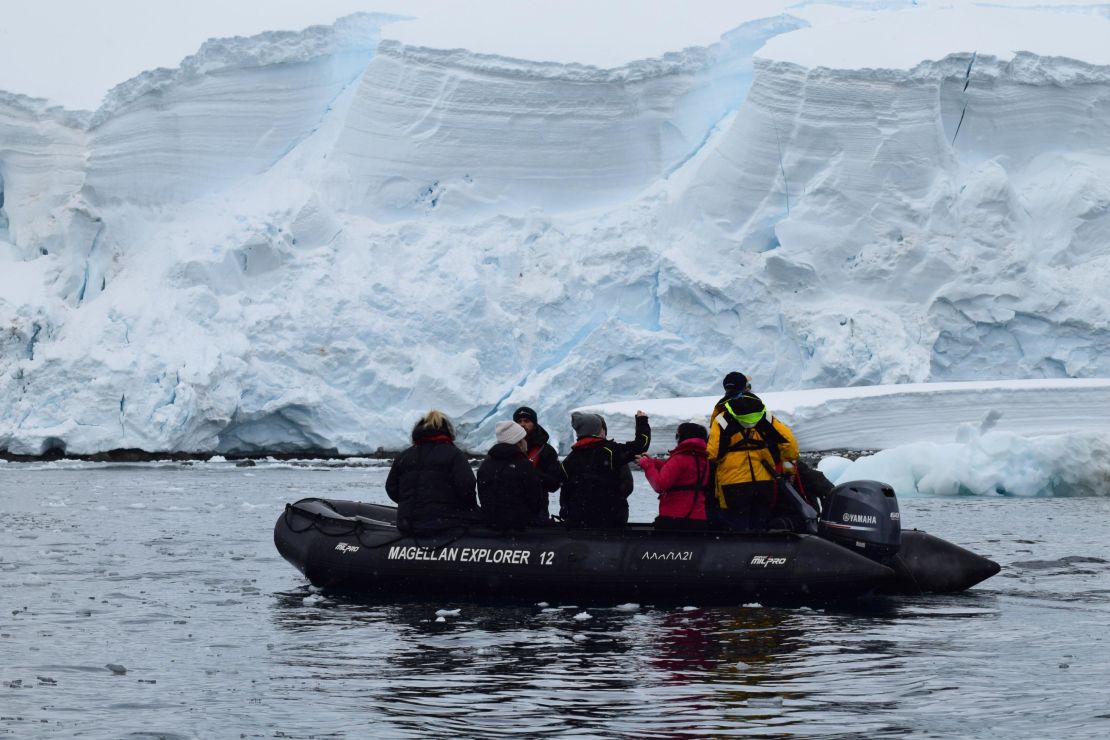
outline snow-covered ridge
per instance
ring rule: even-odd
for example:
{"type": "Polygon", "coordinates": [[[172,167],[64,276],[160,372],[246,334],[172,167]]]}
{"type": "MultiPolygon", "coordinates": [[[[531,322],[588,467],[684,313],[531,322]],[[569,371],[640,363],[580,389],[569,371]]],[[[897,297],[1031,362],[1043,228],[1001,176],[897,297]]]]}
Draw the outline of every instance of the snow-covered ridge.
{"type": "Polygon", "coordinates": [[[170,69],[160,68],[143,73],[116,86],[108,94],[91,121],[91,125],[97,126],[140,98],[162,92],[173,86],[187,85],[208,76],[277,65],[302,63],[325,57],[357,56],[364,64],[372,55],[379,40],[382,25],[403,18],[393,14],[357,13],[340,19],[331,25],[312,26],[301,31],[282,31],[268,32],[247,38],[239,37],[212,39],[204,43],[196,54],[186,57],[177,68],[170,69]]]}
{"type": "MultiPolygon", "coordinates": [[[[1054,43],[1010,53],[937,42],[911,64],[883,64],[869,18],[889,19],[911,35],[919,16],[877,10],[823,27],[818,4],[742,24],[715,43],[605,69],[378,41],[384,17],[358,17],[330,27],[210,43],[176,71],[155,70],[117,88],[86,131],[24,102],[0,107],[0,448],[34,454],[57,446],[78,453],[117,448],[242,451],[323,448],[348,453],[403,446],[415,414],[439,406],[457,418],[465,446],[485,448],[494,422],[525,403],[556,423],[572,408],[595,399],[696,396],[716,386],[723,372],[740,367],[767,390],[950,380],[1110,376],[1110,309],[1104,285],[1110,262],[1110,73],[1090,48],[1063,58],[1054,43]],[[865,69],[837,66],[845,43],[870,52],[865,69]],[[811,60],[788,52],[796,33],[825,45],[803,45],[811,60]]],[[[1080,21],[1098,31],[1110,20],[1090,14],[1080,21]]]]}
{"type": "MultiPolygon", "coordinates": [[[[836,456],[823,458],[819,466],[834,482],[867,479],[889,482],[899,495],[1006,495],[1029,496],[1110,495],[1110,379],[1068,379],[904,384],[759,393],[772,414],[790,425],[803,452],[837,450],[882,451],[850,461],[836,456]]],[[[633,414],[640,409],[650,414],[653,431],[652,453],[671,449],[676,425],[689,419],[705,424],[718,396],[647,400],[586,406],[582,410],[603,414],[613,437],[627,439],[634,427],[633,414]]],[[[572,439],[564,426],[559,427],[564,449],[572,439]]]]}
{"type": "Polygon", "coordinates": [[[805,25],[800,19],[784,16],[746,23],[710,47],[688,49],[656,59],[635,61],[612,69],[514,59],[459,50],[428,49],[384,41],[366,69],[330,162],[327,194],[344,209],[383,221],[428,217],[472,220],[495,213],[518,213],[538,207],[551,214],[624,202],[677,167],[701,146],[714,125],[741,104],[750,83],[752,54],[769,37],[805,25]]]}
{"type": "Polygon", "coordinates": [[[0,90],[0,106],[13,113],[18,112],[36,120],[53,120],[63,125],[75,128],[83,128],[88,125],[89,113],[82,111],[72,111],[41,98],[32,97],[0,90]]]}
{"type": "MultiPolygon", "coordinates": [[[[950,382],[762,392],[758,394],[772,414],[790,425],[802,451],[848,450],[879,450],[919,442],[942,443],[957,441],[962,424],[1036,437],[1081,432],[1110,435],[1110,379],[1029,380],[950,382]]],[[[634,428],[633,414],[640,409],[648,413],[658,431],[652,449],[664,450],[672,446],[673,427],[690,419],[706,423],[719,395],[688,398],[643,400],[585,406],[578,410],[602,414],[616,437],[634,428]]],[[[571,439],[564,430],[561,440],[566,448],[571,439]]]]}

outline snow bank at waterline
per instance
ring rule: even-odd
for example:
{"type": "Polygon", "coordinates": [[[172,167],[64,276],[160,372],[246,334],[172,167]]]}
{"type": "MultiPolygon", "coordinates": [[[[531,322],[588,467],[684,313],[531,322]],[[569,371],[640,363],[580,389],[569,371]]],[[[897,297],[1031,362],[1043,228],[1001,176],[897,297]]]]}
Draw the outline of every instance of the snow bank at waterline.
{"type": "MultiPolygon", "coordinates": [[[[790,426],[803,451],[850,450],[879,452],[853,460],[832,456],[823,458],[820,467],[835,482],[870,478],[890,483],[899,495],[1110,495],[1110,379],[1090,379],[919,384],[759,393],[771,412],[790,426]]],[[[644,400],[586,406],[581,409],[604,415],[612,437],[623,440],[633,433],[632,415],[639,409],[649,414],[653,428],[652,452],[659,453],[673,446],[674,427],[686,420],[706,423],[718,396],[679,399],[644,400]]],[[[564,446],[570,443],[570,435],[563,433],[564,446]]]]}

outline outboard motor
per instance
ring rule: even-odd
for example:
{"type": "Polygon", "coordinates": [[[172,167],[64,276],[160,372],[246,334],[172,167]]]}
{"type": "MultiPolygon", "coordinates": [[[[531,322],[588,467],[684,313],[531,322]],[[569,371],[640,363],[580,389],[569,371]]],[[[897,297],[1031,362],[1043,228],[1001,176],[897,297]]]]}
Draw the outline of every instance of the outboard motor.
{"type": "Polygon", "coordinates": [[[875,559],[891,556],[898,552],[901,544],[900,512],[894,490],[887,484],[876,481],[860,480],[836,485],[828,495],[825,507],[818,522],[819,534],[823,537],[875,559]]]}

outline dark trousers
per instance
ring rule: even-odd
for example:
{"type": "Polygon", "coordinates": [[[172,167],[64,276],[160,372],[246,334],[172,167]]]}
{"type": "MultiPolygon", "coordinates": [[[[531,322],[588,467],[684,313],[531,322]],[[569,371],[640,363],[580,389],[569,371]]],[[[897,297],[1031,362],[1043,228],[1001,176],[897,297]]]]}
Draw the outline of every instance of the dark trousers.
{"type": "Polygon", "coordinates": [[[705,531],[709,528],[706,520],[702,520],[668,517],[657,517],[654,521],[654,529],[657,531],[705,531]]]}
{"type": "Polygon", "coordinates": [[[762,532],[768,530],[775,490],[774,481],[758,481],[754,482],[722,486],[725,501],[725,505],[717,510],[716,514],[718,518],[717,527],[737,532],[762,532]]]}

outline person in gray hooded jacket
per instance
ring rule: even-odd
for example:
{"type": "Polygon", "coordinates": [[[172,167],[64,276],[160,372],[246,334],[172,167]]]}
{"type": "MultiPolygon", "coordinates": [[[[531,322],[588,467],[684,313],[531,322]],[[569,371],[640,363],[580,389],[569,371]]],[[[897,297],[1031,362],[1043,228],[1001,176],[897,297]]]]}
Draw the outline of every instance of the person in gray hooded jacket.
{"type": "Polygon", "coordinates": [[[650,444],[651,433],[647,415],[637,410],[635,437],[631,442],[619,443],[605,438],[606,428],[604,419],[596,414],[574,412],[570,421],[578,439],[563,462],[565,478],[560,497],[560,516],[569,527],[620,527],[628,523],[627,497],[632,493],[633,483],[629,463],[646,452],[650,444]]]}

